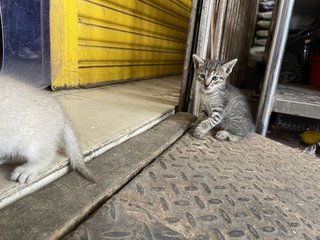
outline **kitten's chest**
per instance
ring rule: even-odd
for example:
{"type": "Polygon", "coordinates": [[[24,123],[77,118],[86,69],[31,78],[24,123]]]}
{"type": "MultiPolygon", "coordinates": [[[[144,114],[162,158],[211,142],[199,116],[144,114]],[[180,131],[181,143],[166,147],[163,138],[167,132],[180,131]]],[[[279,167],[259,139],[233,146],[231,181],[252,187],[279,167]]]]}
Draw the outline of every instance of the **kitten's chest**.
{"type": "Polygon", "coordinates": [[[209,97],[203,94],[201,96],[200,102],[202,106],[203,107],[207,110],[209,109],[210,103],[210,98],[207,98],[209,97]]]}
{"type": "Polygon", "coordinates": [[[200,102],[202,106],[206,111],[206,112],[210,113],[212,109],[218,106],[224,105],[223,104],[223,97],[222,95],[217,93],[208,95],[209,94],[203,94],[202,92],[200,102]]]}

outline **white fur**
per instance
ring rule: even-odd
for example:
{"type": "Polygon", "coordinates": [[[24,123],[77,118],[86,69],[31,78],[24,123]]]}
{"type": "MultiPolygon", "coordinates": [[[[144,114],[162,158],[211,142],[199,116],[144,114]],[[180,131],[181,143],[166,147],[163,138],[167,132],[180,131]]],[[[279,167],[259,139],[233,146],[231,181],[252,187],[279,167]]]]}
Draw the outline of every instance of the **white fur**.
{"type": "Polygon", "coordinates": [[[23,183],[28,183],[34,181],[39,172],[48,167],[55,157],[60,140],[64,139],[67,154],[70,159],[72,168],[76,168],[80,165],[83,165],[83,160],[75,133],[73,131],[69,122],[66,118],[60,105],[48,92],[33,88],[16,80],[10,76],[0,75],[0,155],[0,159],[5,160],[16,157],[21,157],[27,161],[24,164],[15,168],[11,175],[11,179],[23,183]]]}

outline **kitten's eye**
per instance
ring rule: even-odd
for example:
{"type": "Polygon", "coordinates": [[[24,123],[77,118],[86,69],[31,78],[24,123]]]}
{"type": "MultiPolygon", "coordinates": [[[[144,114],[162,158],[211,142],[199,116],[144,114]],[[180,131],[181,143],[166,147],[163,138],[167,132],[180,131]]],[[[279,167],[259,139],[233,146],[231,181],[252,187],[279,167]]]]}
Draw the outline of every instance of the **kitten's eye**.
{"type": "Polygon", "coordinates": [[[199,77],[201,79],[205,79],[205,74],[200,74],[199,77]]]}
{"type": "Polygon", "coordinates": [[[220,77],[214,76],[212,78],[213,81],[217,81],[219,78],[220,77]]]}

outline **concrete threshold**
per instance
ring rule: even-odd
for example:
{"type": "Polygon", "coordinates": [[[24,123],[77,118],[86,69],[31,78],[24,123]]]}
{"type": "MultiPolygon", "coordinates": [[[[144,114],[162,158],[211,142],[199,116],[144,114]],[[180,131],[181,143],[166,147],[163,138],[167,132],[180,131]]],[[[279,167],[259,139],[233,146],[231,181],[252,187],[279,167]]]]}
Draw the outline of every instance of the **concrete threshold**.
{"type": "MultiPolygon", "coordinates": [[[[98,88],[62,91],[52,93],[61,103],[65,109],[65,112],[73,123],[79,137],[80,143],[86,157],[87,162],[112,148],[152,127],[175,113],[175,107],[178,102],[180,83],[181,76],[172,76],[161,78],[144,80],[133,82],[112,85],[98,88]]],[[[51,166],[39,175],[39,180],[31,184],[19,184],[9,180],[10,174],[15,166],[11,165],[0,165],[0,209],[5,207],[22,198],[40,189],[48,184],[64,175],[69,171],[68,164],[62,145],[56,160],[51,166]]]]}
{"type": "Polygon", "coordinates": [[[75,172],[65,175],[34,193],[23,198],[0,211],[0,221],[1,239],[56,239],[61,237],[73,229],[93,212],[98,207],[124,186],[144,168],[187,131],[191,122],[195,120],[194,117],[188,114],[178,113],[161,122],[147,131],[121,144],[96,158],[88,163],[88,167],[93,171],[98,180],[96,184],[92,184],[84,179],[75,172]]]}

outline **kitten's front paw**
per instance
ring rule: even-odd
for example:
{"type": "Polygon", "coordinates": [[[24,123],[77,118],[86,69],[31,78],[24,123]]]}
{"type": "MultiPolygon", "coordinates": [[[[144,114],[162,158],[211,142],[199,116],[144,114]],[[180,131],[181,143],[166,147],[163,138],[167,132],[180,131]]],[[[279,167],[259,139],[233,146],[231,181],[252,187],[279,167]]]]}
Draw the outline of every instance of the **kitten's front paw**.
{"type": "Polygon", "coordinates": [[[32,170],[29,166],[23,165],[16,168],[15,168],[11,175],[11,180],[16,181],[17,181],[20,183],[29,183],[33,181],[37,174],[37,173],[32,170]]]}
{"type": "Polygon", "coordinates": [[[192,130],[193,129],[198,125],[194,122],[192,124],[191,122],[189,126],[192,130]]]}
{"type": "Polygon", "coordinates": [[[199,127],[196,127],[193,131],[193,136],[198,139],[204,139],[205,134],[203,132],[199,127]]]}
{"type": "Polygon", "coordinates": [[[217,135],[216,133],[215,138],[222,141],[224,140],[228,140],[229,136],[228,132],[224,130],[217,132],[217,135]]]}

